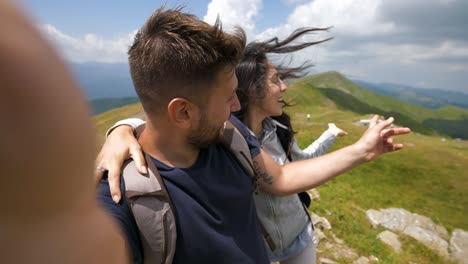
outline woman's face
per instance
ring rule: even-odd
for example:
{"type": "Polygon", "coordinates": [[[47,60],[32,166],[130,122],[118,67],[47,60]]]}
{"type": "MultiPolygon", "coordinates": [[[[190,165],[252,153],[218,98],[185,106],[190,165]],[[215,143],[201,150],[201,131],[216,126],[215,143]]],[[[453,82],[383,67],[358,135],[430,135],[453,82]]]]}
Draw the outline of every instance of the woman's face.
{"type": "Polygon", "coordinates": [[[279,78],[278,73],[275,66],[270,64],[268,69],[266,82],[265,87],[266,90],[265,97],[258,101],[258,108],[264,113],[266,117],[274,116],[278,116],[282,114],[282,108],[284,105],[282,101],[283,97],[283,93],[285,92],[287,88],[283,81],[279,78]]]}

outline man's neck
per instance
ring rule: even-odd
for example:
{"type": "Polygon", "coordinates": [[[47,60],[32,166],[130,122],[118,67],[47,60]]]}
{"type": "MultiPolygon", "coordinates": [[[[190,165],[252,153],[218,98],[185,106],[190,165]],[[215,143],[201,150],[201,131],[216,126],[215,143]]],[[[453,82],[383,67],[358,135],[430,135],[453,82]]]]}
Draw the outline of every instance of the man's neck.
{"type": "Polygon", "coordinates": [[[168,166],[182,168],[188,168],[194,164],[198,156],[200,149],[188,143],[185,137],[179,133],[175,132],[175,129],[168,128],[159,124],[157,128],[151,125],[151,123],[147,123],[146,127],[140,136],[139,142],[145,152],[168,166]]]}

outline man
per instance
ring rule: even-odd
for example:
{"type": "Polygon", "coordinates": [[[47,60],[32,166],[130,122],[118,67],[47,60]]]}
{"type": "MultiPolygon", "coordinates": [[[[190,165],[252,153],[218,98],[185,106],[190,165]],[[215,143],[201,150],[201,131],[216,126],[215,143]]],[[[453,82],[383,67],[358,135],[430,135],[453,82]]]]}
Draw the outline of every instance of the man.
{"type": "MultiPolygon", "coordinates": [[[[258,143],[237,119],[230,117],[230,113],[239,110],[239,102],[236,95],[237,80],[233,69],[239,60],[245,45],[245,35],[240,29],[233,34],[224,33],[218,24],[211,26],[188,14],[183,13],[180,9],[168,10],[158,9],[148,20],[136,35],[135,40],[129,51],[129,60],[133,82],[146,114],[147,124],[139,139],[140,146],[152,157],[152,161],[161,175],[172,201],[177,222],[177,237],[174,263],[269,263],[257,222],[252,195],[254,188],[252,180],[234,157],[219,141],[219,134],[228,118],[237,125],[249,145],[259,186],[262,190],[279,195],[295,193],[309,189],[358,165],[376,158],[386,152],[402,149],[402,144],[392,144],[390,136],[410,132],[407,128],[383,130],[393,122],[392,118],[377,124],[376,116],[372,122],[371,127],[357,143],[319,158],[279,166],[259,147],[258,143]]],[[[121,199],[120,189],[125,190],[125,180],[120,181],[115,169],[121,166],[119,159],[104,161],[109,147],[106,142],[99,168],[112,168],[108,177],[104,178],[99,187],[100,201],[119,222],[126,235],[136,262],[142,261],[143,254],[138,232],[126,199],[121,199]]],[[[110,136],[126,133],[125,128],[118,127],[110,136]]]]}
{"type": "Polygon", "coordinates": [[[125,243],[110,218],[97,206],[92,178],[95,148],[95,134],[90,121],[89,111],[85,102],[70,74],[51,47],[37,31],[36,27],[9,1],[0,1],[0,84],[1,89],[0,104],[0,116],[3,123],[9,126],[0,128],[0,172],[2,183],[0,187],[0,196],[3,203],[0,215],[0,263],[126,263],[128,259],[125,250],[125,243]],[[71,126],[79,128],[70,130],[71,126]]]}

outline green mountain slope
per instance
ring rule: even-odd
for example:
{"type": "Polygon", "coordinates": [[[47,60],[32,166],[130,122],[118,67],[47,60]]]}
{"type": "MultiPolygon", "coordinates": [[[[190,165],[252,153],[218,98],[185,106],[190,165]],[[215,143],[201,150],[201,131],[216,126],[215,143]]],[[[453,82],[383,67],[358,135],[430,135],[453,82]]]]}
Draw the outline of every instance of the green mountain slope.
{"type": "Polygon", "coordinates": [[[413,104],[433,109],[436,109],[445,106],[452,105],[467,109],[468,109],[468,94],[461,92],[447,90],[419,88],[403,85],[392,83],[372,83],[360,80],[351,80],[355,83],[367,89],[382,95],[390,96],[399,100],[413,104]]]}
{"type": "MultiPolygon", "coordinates": [[[[400,235],[403,251],[399,254],[394,253],[375,237],[384,229],[373,229],[366,219],[365,210],[372,209],[399,207],[429,217],[438,224],[445,226],[450,232],[456,228],[468,229],[466,218],[468,214],[468,173],[466,169],[468,162],[468,142],[449,139],[444,140],[424,125],[423,121],[431,118],[447,120],[455,120],[466,117],[466,113],[455,107],[448,107],[432,111],[422,108],[402,104],[396,100],[371,93],[357,86],[348,86],[347,80],[339,74],[332,73],[316,76],[309,76],[289,85],[287,96],[296,104],[286,110],[292,117],[294,127],[298,131],[296,138],[301,147],[305,147],[318,137],[327,127],[327,123],[334,122],[349,133],[346,137],[338,139],[330,151],[354,143],[366,129],[356,123],[361,119],[370,118],[372,113],[388,112],[402,110],[399,114],[420,125],[429,131],[426,135],[421,133],[415,133],[394,139],[405,144],[405,148],[398,153],[388,154],[377,161],[366,164],[330,181],[318,188],[321,197],[319,201],[314,201],[309,209],[327,218],[330,222],[336,235],[363,256],[375,255],[381,263],[450,263],[411,238],[400,235]],[[305,117],[308,112],[313,116],[309,123],[305,117]]],[[[94,119],[98,128],[98,137],[101,143],[106,129],[119,119],[136,116],[143,117],[141,104],[134,104],[97,115],[94,119]]],[[[324,247],[324,243],[319,243],[319,257],[333,258],[332,252],[324,247]]],[[[401,125],[401,120],[397,118],[396,123],[401,125]]],[[[344,260],[339,263],[348,263],[344,260]]]]}
{"type": "Polygon", "coordinates": [[[89,101],[89,103],[91,107],[94,114],[99,114],[110,110],[116,108],[135,103],[139,101],[140,100],[136,97],[124,97],[120,98],[106,98],[96,99],[89,101]]]}
{"type": "Polygon", "coordinates": [[[371,113],[376,113],[387,117],[392,115],[398,120],[398,124],[411,127],[414,131],[428,135],[437,132],[454,137],[464,138],[468,138],[468,110],[452,106],[445,107],[435,110],[426,108],[403,102],[388,96],[382,96],[359,86],[347,79],[342,75],[336,72],[329,72],[303,78],[300,82],[303,85],[310,85],[330,99],[334,101],[340,109],[351,111],[362,114],[371,113]]]}
{"type": "Polygon", "coordinates": [[[94,116],[93,120],[96,126],[97,130],[97,138],[98,146],[101,146],[104,142],[105,139],[104,136],[108,128],[109,128],[118,121],[126,118],[135,117],[139,118],[144,119],[144,115],[143,110],[141,103],[136,103],[134,104],[128,105],[105,112],[94,116]]]}
{"type": "MultiPolygon", "coordinates": [[[[427,135],[414,133],[394,139],[405,144],[405,149],[398,153],[389,154],[376,161],[357,168],[319,187],[321,199],[313,204],[310,209],[327,218],[332,223],[334,233],[362,255],[373,255],[378,257],[382,263],[449,263],[412,239],[401,235],[403,246],[409,249],[397,256],[375,238],[383,229],[372,229],[365,215],[365,210],[394,207],[404,208],[412,212],[427,216],[437,223],[446,227],[450,231],[456,228],[468,229],[466,218],[468,211],[468,173],[465,168],[468,163],[468,141],[444,140],[439,136],[432,133],[427,135]]],[[[339,139],[331,149],[335,149],[351,144],[356,141],[366,128],[356,124],[361,119],[370,118],[372,113],[386,112],[395,109],[411,110],[426,115],[425,119],[434,116],[456,119],[466,114],[458,108],[450,107],[432,112],[418,107],[413,108],[409,105],[401,106],[398,101],[380,96],[354,86],[347,86],[348,82],[340,75],[333,73],[304,78],[290,85],[287,95],[297,104],[286,111],[292,116],[295,129],[299,131],[296,136],[301,147],[305,147],[322,133],[327,127],[327,122],[333,122],[349,132],[348,136],[339,139]],[[312,114],[312,122],[306,122],[306,113],[312,114]],[[385,108],[380,108],[380,101],[385,108]]],[[[417,122],[424,119],[415,117],[410,122],[417,122]]],[[[397,117],[396,124],[403,124],[397,117]]]]}

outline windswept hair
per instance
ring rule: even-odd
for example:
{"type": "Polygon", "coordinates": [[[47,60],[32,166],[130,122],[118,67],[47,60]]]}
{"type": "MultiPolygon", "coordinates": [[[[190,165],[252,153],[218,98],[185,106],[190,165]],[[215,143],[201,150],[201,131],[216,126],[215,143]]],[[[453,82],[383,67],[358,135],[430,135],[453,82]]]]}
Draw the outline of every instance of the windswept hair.
{"type": "MultiPolygon", "coordinates": [[[[255,104],[266,95],[267,89],[266,85],[268,76],[268,70],[271,64],[266,56],[269,54],[286,54],[301,50],[308,47],[328,41],[333,38],[328,38],[317,41],[306,42],[295,44],[292,42],[302,36],[319,32],[326,31],[330,28],[298,28],[285,39],[281,41],[276,37],[270,39],[262,42],[256,41],[249,43],[245,49],[243,58],[236,68],[236,72],[238,81],[238,88],[237,93],[241,106],[241,111],[234,113],[240,120],[244,121],[246,114],[251,106],[255,104]]],[[[283,80],[303,77],[305,70],[313,66],[308,60],[298,67],[290,67],[283,65],[275,66],[278,72],[279,78],[283,80]]],[[[281,116],[273,118],[287,126],[289,130],[282,136],[279,137],[283,147],[290,144],[294,133],[289,116],[284,111],[281,116]]]]}
{"type": "Polygon", "coordinates": [[[200,104],[211,87],[217,73],[222,70],[230,70],[234,68],[241,58],[246,42],[246,37],[243,29],[237,28],[233,34],[224,33],[219,18],[213,26],[202,21],[193,15],[183,12],[183,7],[166,10],[164,6],[154,12],[137,33],[133,43],[128,51],[130,70],[134,86],[146,112],[153,113],[165,110],[168,102],[175,97],[183,97],[200,104]]]}

